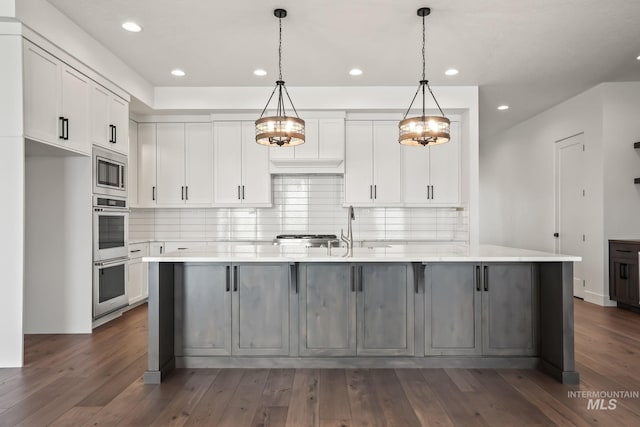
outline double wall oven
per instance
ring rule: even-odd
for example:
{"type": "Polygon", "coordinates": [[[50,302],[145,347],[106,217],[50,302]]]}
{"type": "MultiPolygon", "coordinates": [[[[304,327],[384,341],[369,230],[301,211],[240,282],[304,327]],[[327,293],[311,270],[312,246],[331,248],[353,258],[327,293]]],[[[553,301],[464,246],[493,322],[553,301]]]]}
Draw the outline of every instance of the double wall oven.
{"type": "Polygon", "coordinates": [[[127,171],[127,160],[125,156],[94,146],[93,155],[93,310],[94,319],[114,311],[127,305],[128,299],[126,290],[128,277],[128,233],[129,211],[126,198],[127,194],[125,179],[127,171]]]}

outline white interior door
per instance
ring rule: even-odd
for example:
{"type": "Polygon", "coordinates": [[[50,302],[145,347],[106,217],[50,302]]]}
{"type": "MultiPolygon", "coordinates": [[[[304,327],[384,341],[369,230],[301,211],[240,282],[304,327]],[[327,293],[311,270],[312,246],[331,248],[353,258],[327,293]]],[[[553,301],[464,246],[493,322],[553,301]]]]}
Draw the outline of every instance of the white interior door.
{"type": "Polygon", "coordinates": [[[558,237],[557,242],[557,252],[564,254],[582,256],[584,261],[574,263],[574,296],[584,298],[584,291],[585,283],[583,273],[583,265],[585,261],[585,248],[586,232],[583,219],[585,212],[585,193],[583,164],[584,150],[583,133],[556,142],[556,186],[557,206],[556,219],[558,237]]]}

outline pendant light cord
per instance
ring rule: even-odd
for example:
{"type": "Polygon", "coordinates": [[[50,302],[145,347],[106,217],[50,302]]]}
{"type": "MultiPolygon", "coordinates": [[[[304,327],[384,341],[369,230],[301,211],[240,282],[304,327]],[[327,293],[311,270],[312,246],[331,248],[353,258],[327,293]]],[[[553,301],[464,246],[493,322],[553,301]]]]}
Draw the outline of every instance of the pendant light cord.
{"type": "Polygon", "coordinates": [[[425,18],[425,16],[422,16],[422,80],[426,80],[426,57],[425,53],[426,39],[425,18]]]}
{"type": "Polygon", "coordinates": [[[278,66],[279,70],[278,81],[276,82],[276,86],[272,92],[260,116],[261,119],[264,115],[276,91],[278,92],[278,101],[276,111],[276,115],[279,117],[286,116],[285,104],[282,92],[282,89],[284,89],[285,94],[297,118],[299,118],[297,111],[289,95],[286,87],[282,78],[282,18],[278,16],[279,24],[278,66]]]}
{"type": "Polygon", "coordinates": [[[425,85],[432,97],[442,117],[446,117],[441,107],[432,91],[428,81],[426,79],[426,35],[425,16],[422,16],[422,79],[419,84],[418,88],[403,118],[406,119],[416,98],[418,94],[422,89],[422,117],[426,117],[426,113],[425,106],[426,103],[425,94],[426,96],[425,85]]]}
{"type": "Polygon", "coordinates": [[[278,17],[279,21],[279,46],[278,50],[279,60],[279,80],[282,80],[282,19],[278,17]]]}

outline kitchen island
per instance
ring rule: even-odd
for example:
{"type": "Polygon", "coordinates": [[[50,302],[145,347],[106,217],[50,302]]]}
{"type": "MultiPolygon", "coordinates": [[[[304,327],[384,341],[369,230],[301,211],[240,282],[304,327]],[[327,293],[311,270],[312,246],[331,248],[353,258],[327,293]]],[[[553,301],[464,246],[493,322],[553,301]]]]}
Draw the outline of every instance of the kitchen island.
{"type": "Polygon", "coordinates": [[[165,374],[176,367],[198,368],[221,367],[370,367],[426,367],[539,368],[563,383],[579,383],[574,361],[573,294],[573,263],[581,258],[520,249],[484,245],[474,248],[463,245],[407,245],[355,248],[353,257],[341,257],[345,248],[333,248],[331,256],[326,249],[259,245],[221,245],[143,258],[149,265],[149,329],[148,368],[144,377],[146,383],[160,383],[165,374]]]}

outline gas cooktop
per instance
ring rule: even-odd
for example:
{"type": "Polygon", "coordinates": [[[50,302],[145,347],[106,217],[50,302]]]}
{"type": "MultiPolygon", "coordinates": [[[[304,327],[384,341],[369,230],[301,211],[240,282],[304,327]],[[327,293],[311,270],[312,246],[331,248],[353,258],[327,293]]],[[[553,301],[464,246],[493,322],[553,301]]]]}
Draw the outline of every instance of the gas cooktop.
{"type": "Polygon", "coordinates": [[[295,245],[302,245],[308,247],[327,247],[329,243],[334,244],[340,243],[339,242],[336,235],[330,234],[282,234],[284,235],[279,235],[273,240],[274,245],[290,244],[295,245]]]}

